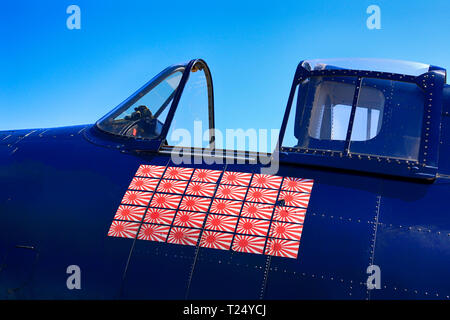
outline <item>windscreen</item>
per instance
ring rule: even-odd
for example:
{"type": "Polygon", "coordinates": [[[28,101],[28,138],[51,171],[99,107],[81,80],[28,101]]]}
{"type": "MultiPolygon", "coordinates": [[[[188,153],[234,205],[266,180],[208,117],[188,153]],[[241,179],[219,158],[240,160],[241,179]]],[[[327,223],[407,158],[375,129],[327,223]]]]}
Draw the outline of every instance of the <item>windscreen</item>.
{"type": "Polygon", "coordinates": [[[182,71],[176,71],[165,77],[155,80],[156,84],[149,84],[154,85],[152,89],[145,93],[145,89],[140,92],[137,97],[133,99],[104,119],[97,124],[99,128],[113,134],[138,138],[152,139],[160,136],[161,131],[176,90],[180,82],[182,75],[182,71]]]}

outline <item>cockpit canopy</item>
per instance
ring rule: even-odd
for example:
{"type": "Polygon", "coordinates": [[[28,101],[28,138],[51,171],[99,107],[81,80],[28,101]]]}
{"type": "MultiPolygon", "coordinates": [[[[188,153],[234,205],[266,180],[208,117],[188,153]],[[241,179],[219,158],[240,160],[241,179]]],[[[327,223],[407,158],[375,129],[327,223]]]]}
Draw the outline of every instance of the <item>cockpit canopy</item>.
{"type": "MultiPolygon", "coordinates": [[[[298,65],[292,85],[276,149],[273,155],[279,155],[281,161],[303,164],[429,179],[436,177],[437,167],[443,90],[446,80],[445,69],[421,63],[375,59],[334,59],[330,60],[304,60],[298,65]]],[[[213,87],[209,69],[203,60],[193,60],[186,64],[172,66],[164,70],[116,108],[97,122],[97,128],[112,135],[129,139],[132,148],[143,150],[159,151],[163,146],[181,146],[201,148],[212,148],[215,140],[213,87]],[[207,136],[175,143],[172,139],[184,136],[194,137],[198,128],[200,132],[209,129],[207,136]]]]}
{"type": "Polygon", "coordinates": [[[297,107],[291,115],[291,119],[294,123],[294,135],[284,141],[283,146],[307,149],[355,153],[369,155],[375,155],[408,160],[418,160],[425,98],[423,90],[415,84],[383,79],[363,78],[358,85],[359,93],[355,96],[358,81],[357,77],[313,76],[307,78],[298,85],[297,107]],[[351,133],[348,132],[350,119],[353,123],[351,133]],[[352,105],[356,98],[356,107],[352,115],[352,105]],[[350,134],[349,143],[347,147],[347,134],[350,134]]]}
{"type": "Polygon", "coordinates": [[[292,87],[280,137],[281,150],[285,153],[282,157],[288,161],[319,164],[350,169],[354,167],[361,168],[365,171],[410,176],[434,176],[437,168],[437,153],[442,103],[442,92],[446,79],[446,71],[441,68],[419,63],[390,60],[370,59],[336,59],[303,61],[298,66],[292,87]]]}
{"type": "Polygon", "coordinates": [[[131,147],[136,149],[158,151],[162,145],[183,145],[187,147],[208,147],[213,139],[212,131],[206,139],[193,140],[185,136],[192,134],[199,123],[206,130],[214,128],[214,105],[211,75],[208,67],[203,60],[197,59],[187,63],[168,67],[156,76],[117,107],[97,122],[97,127],[102,131],[118,137],[132,139],[131,147]]]}
{"type": "Polygon", "coordinates": [[[370,71],[390,73],[413,76],[419,76],[429,71],[431,65],[422,63],[407,61],[387,59],[365,58],[343,58],[339,59],[322,59],[304,60],[301,64],[302,67],[309,71],[338,70],[349,70],[370,71]]]}

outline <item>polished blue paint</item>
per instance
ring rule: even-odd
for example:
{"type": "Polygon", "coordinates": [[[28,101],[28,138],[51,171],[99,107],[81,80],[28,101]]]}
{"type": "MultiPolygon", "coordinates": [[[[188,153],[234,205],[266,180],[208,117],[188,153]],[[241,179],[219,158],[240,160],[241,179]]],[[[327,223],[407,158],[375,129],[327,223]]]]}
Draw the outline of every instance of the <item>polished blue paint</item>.
{"type": "MultiPolygon", "coordinates": [[[[436,126],[442,130],[431,138],[438,165],[424,180],[419,175],[412,178],[392,167],[368,167],[364,161],[340,162],[323,154],[321,160],[307,160],[307,155],[297,155],[292,151],[282,151],[279,175],[315,179],[304,226],[298,259],[281,258],[146,241],[107,237],[109,227],[122,197],[139,165],[144,164],[166,165],[171,162],[169,155],[151,151],[137,151],[130,147],[134,142],[103,133],[92,125],[30,130],[0,132],[0,299],[296,299],[448,299],[450,294],[450,218],[446,199],[450,192],[449,159],[450,129],[449,125],[450,93],[448,86],[440,91],[443,100],[442,117],[436,126]],[[380,265],[382,289],[368,291],[365,284],[367,277],[366,268],[372,264],[380,265]],[[74,263],[82,269],[82,290],[68,290],[66,268],[74,263]]],[[[207,165],[203,163],[189,166],[200,168],[226,169],[247,172],[259,172],[261,164],[207,165]]]]}

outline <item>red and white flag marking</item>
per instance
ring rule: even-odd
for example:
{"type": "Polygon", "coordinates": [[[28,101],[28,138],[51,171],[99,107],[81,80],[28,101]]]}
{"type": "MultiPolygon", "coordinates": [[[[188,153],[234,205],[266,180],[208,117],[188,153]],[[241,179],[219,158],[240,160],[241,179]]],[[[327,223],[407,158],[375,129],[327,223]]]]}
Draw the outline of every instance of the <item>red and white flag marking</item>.
{"type": "Polygon", "coordinates": [[[141,165],[132,180],[114,216],[113,221],[108,232],[108,236],[193,246],[222,250],[232,250],[237,252],[269,255],[290,258],[297,258],[304,221],[314,180],[308,179],[260,174],[169,166],[141,165]]]}
{"type": "Polygon", "coordinates": [[[203,247],[224,250],[230,250],[232,238],[233,238],[233,235],[228,233],[216,232],[206,230],[204,231],[203,232],[202,237],[200,242],[200,246],[203,247]]]}
{"type": "Polygon", "coordinates": [[[251,186],[253,187],[268,188],[275,189],[279,189],[280,186],[282,181],[282,177],[264,174],[254,174],[251,182],[251,186]]]}
{"type": "Polygon", "coordinates": [[[161,177],[164,172],[166,168],[165,166],[145,165],[141,165],[138,169],[136,173],[136,176],[144,177],[161,178],[161,177]]]}
{"type": "Polygon", "coordinates": [[[221,175],[222,171],[215,170],[201,169],[195,169],[195,171],[192,177],[192,181],[203,182],[216,183],[221,175]]]}
{"type": "Polygon", "coordinates": [[[177,226],[196,228],[202,228],[203,223],[206,215],[205,213],[201,213],[185,211],[178,211],[173,224],[177,226]]]}
{"type": "Polygon", "coordinates": [[[210,209],[209,212],[218,214],[231,215],[238,216],[242,206],[242,202],[229,200],[219,199],[214,199],[210,209]]]}
{"type": "Polygon", "coordinates": [[[274,204],[276,201],[278,193],[278,190],[267,189],[259,188],[250,188],[248,191],[246,198],[246,201],[263,203],[270,204],[274,204]]]}
{"type": "Polygon", "coordinates": [[[129,186],[129,189],[133,190],[150,191],[154,191],[159,181],[159,179],[148,178],[134,177],[129,186]]]}
{"type": "Polygon", "coordinates": [[[131,238],[135,238],[135,237],[140,225],[139,223],[122,221],[113,220],[108,233],[108,236],[118,237],[131,238]]]}
{"type": "Polygon", "coordinates": [[[216,188],[216,184],[208,183],[197,182],[191,181],[188,186],[187,190],[186,191],[186,195],[200,196],[207,197],[212,197],[216,188]]]}
{"type": "Polygon", "coordinates": [[[199,237],[200,233],[200,229],[195,229],[176,227],[172,227],[169,234],[167,241],[169,243],[185,245],[195,246],[199,237]]]}
{"type": "Polygon", "coordinates": [[[159,193],[155,193],[151,202],[151,207],[161,208],[172,209],[177,209],[182,197],[181,195],[175,195],[159,193]]]}
{"type": "Polygon", "coordinates": [[[300,242],[296,241],[285,240],[279,239],[269,238],[268,241],[265,254],[270,255],[284,257],[293,258],[297,258],[298,251],[300,242]]]}
{"type": "Polygon", "coordinates": [[[227,184],[243,186],[248,186],[250,182],[252,176],[253,175],[249,173],[233,172],[225,171],[220,182],[222,184],[227,184]]]}
{"type": "Polygon", "coordinates": [[[261,219],[270,220],[274,209],[274,205],[269,205],[261,204],[257,203],[245,202],[241,212],[241,216],[249,218],[254,218],[261,219]]]}
{"type": "Polygon", "coordinates": [[[209,214],[206,222],[205,229],[210,230],[216,231],[233,232],[235,231],[236,225],[239,217],[231,216],[219,215],[209,214]]]}
{"type": "Polygon", "coordinates": [[[167,167],[167,168],[164,174],[163,178],[167,179],[184,180],[189,180],[194,170],[195,169],[190,168],[174,167],[167,167]]]}
{"type": "Polygon", "coordinates": [[[170,228],[170,226],[159,225],[149,224],[142,224],[141,228],[139,232],[138,239],[143,240],[155,241],[160,242],[165,242],[169,232],[170,228]]]}
{"type": "Polygon", "coordinates": [[[252,253],[257,254],[263,254],[265,242],[266,242],[266,238],[264,237],[259,237],[243,235],[236,235],[233,242],[232,250],[240,252],[252,253]]]}
{"type": "Polygon", "coordinates": [[[219,185],[215,197],[218,198],[234,200],[238,200],[240,201],[244,200],[247,191],[247,187],[228,185],[219,185]]]}
{"type": "Polygon", "coordinates": [[[300,192],[311,193],[311,192],[313,185],[313,180],[309,179],[297,178],[285,177],[283,181],[282,190],[300,192]]]}
{"type": "Polygon", "coordinates": [[[184,196],[179,208],[181,210],[198,211],[203,212],[207,212],[209,205],[211,202],[211,198],[198,197],[190,196],[184,196]]]}
{"type": "Polygon", "coordinates": [[[306,208],[299,208],[283,206],[276,206],[275,211],[273,216],[273,220],[285,222],[289,222],[294,223],[303,224],[306,212],[306,208]]]}
{"type": "Polygon", "coordinates": [[[170,225],[172,222],[176,212],[176,210],[168,209],[152,208],[148,208],[144,220],[144,222],[148,223],[152,223],[170,225]]]}
{"type": "Polygon", "coordinates": [[[114,217],[115,220],[124,220],[140,222],[142,218],[145,213],[146,209],[145,207],[132,206],[126,205],[120,205],[114,217]]]}
{"type": "Polygon", "coordinates": [[[128,190],[125,194],[122,200],[122,204],[129,204],[134,205],[147,206],[152,196],[152,193],[148,192],[144,192],[128,190]]]}
{"type": "Polygon", "coordinates": [[[188,183],[188,181],[176,180],[162,179],[159,184],[156,192],[183,194],[185,190],[188,183]]]}
{"type": "Polygon", "coordinates": [[[269,227],[270,221],[265,220],[253,219],[245,218],[241,218],[239,221],[238,225],[237,230],[236,232],[240,234],[254,235],[263,236],[267,236],[268,231],[269,227]]]}

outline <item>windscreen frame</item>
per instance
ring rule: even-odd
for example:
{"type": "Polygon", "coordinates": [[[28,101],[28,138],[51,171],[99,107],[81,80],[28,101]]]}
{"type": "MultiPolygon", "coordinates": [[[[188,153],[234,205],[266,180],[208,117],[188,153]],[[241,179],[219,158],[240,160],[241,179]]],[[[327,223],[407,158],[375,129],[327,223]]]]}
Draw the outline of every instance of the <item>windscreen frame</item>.
{"type": "Polygon", "coordinates": [[[185,86],[189,78],[191,70],[196,66],[201,66],[205,72],[208,94],[208,112],[210,139],[210,143],[214,143],[214,130],[215,126],[214,111],[214,96],[212,79],[210,69],[204,60],[200,59],[192,59],[188,63],[173,65],[163,70],[116,107],[96,122],[92,129],[96,132],[116,140],[119,139],[121,148],[137,151],[149,151],[158,152],[164,144],[168,132],[181,97],[185,86]],[[159,136],[151,138],[139,138],[115,134],[104,130],[99,125],[99,123],[111,117],[116,117],[133,105],[137,101],[169,76],[179,71],[183,73],[177,88],[174,92],[170,106],[166,106],[169,110],[165,121],[163,125],[159,136]]]}

